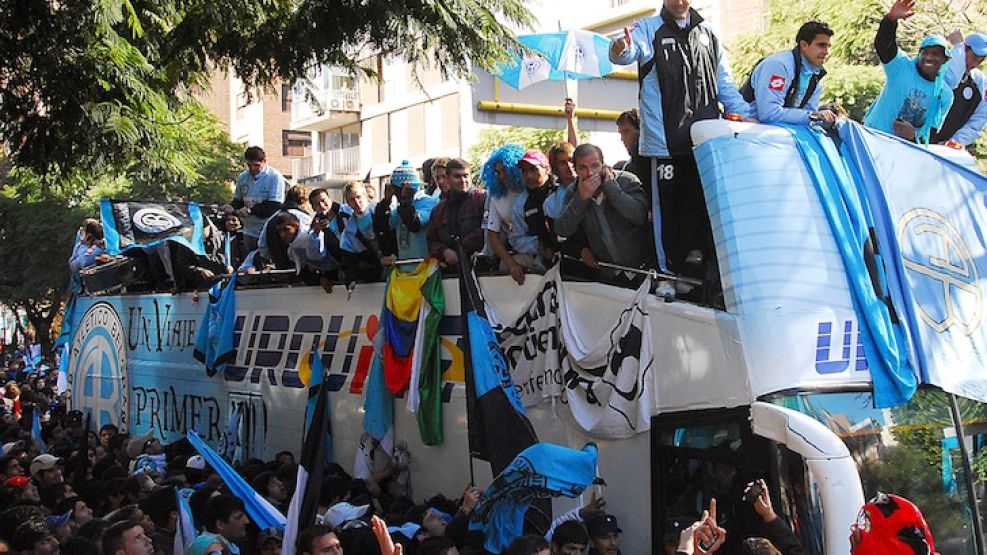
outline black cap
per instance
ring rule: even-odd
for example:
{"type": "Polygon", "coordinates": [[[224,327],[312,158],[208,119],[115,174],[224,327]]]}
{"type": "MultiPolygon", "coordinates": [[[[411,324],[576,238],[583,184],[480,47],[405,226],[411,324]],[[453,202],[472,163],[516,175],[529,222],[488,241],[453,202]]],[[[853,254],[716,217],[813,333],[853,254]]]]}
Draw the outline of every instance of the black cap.
{"type": "Polygon", "coordinates": [[[603,536],[612,532],[623,533],[619,527],[615,516],[608,514],[591,517],[591,518],[585,521],[586,527],[588,532],[591,537],[603,536]]]}
{"type": "Polygon", "coordinates": [[[695,519],[691,517],[683,516],[674,516],[665,519],[663,527],[663,541],[666,543],[678,543],[683,530],[689,527],[695,519]]]}

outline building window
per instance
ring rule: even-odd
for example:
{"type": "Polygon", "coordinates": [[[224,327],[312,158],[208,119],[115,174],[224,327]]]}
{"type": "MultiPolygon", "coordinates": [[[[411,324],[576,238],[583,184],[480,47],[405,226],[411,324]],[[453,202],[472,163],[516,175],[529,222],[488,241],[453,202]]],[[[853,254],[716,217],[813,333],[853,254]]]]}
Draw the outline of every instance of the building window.
{"type": "Polygon", "coordinates": [[[282,84],[281,89],[281,110],[286,113],[291,111],[292,97],[292,87],[286,84],[282,84]]]}
{"type": "Polygon", "coordinates": [[[282,130],[282,154],[285,156],[295,156],[300,157],[306,155],[306,150],[311,147],[311,135],[309,132],[286,130],[282,130]]]}

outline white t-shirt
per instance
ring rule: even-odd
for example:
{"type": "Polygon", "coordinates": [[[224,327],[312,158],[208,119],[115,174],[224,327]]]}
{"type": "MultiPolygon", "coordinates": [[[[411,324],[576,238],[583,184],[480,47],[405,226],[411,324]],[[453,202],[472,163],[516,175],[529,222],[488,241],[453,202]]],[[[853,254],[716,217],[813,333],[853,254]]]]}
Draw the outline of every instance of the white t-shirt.
{"type": "Polygon", "coordinates": [[[488,197],[487,216],[482,228],[491,231],[502,232],[509,237],[513,221],[512,214],[512,208],[515,201],[520,194],[520,191],[510,191],[505,196],[497,198],[492,197],[488,197]]]}

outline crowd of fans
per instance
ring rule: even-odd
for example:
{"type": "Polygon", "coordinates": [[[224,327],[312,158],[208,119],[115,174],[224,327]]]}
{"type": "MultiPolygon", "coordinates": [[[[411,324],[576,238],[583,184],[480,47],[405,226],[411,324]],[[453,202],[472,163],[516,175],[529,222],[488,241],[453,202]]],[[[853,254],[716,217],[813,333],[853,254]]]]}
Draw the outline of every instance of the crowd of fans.
{"type": "MultiPolygon", "coordinates": [[[[5,385],[0,412],[0,552],[45,555],[136,555],[186,553],[193,555],[280,554],[284,548],[281,531],[255,527],[242,501],[186,439],[163,445],[154,431],[130,436],[111,423],[95,429],[90,417],[77,410],[69,410],[69,392],[59,392],[43,370],[21,373],[5,385]],[[195,530],[192,543],[175,542],[181,516],[179,496],[188,504],[195,530]]],[[[467,484],[460,496],[452,498],[440,494],[419,500],[408,495],[407,464],[397,464],[368,479],[354,479],[338,464],[328,464],[321,486],[317,522],[301,523],[294,550],[298,554],[427,555],[484,554],[484,534],[469,529],[470,515],[484,495],[479,489],[467,484]]],[[[774,512],[767,484],[761,480],[747,484],[743,498],[763,521],[758,536],[728,542],[737,531],[718,517],[715,498],[700,517],[672,519],[662,529],[665,554],[735,553],[801,555],[806,552],[786,521],[774,512]]],[[[606,512],[606,500],[595,496],[584,506],[556,518],[547,533],[531,533],[516,539],[503,553],[511,555],[619,555],[622,529],[613,515],[606,512]]],[[[934,554],[933,537],[917,506],[898,496],[881,494],[863,507],[850,532],[854,555],[885,553],[934,554]]],[[[233,463],[238,473],[264,498],[286,515],[299,471],[291,452],[284,451],[267,461],[249,459],[233,463]]],[[[647,546],[624,546],[631,553],[644,553],[647,546]]]]}

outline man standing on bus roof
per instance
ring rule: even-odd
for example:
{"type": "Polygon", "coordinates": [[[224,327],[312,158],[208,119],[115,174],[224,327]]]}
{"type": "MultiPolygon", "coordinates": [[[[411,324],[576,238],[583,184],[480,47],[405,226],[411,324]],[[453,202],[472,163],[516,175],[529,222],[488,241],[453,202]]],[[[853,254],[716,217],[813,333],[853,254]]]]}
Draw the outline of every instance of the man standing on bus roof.
{"type": "Polygon", "coordinates": [[[829,55],[833,31],[826,23],[811,21],[802,25],[797,34],[795,48],[770,55],[758,63],[745,84],[741,87],[740,92],[751,105],[751,115],[764,123],[778,122],[794,124],[807,124],[812,116],[833,124],[837,117],[832,111],[818,108],[822,92],[821,80],[827,74],[823,66],[829,55]]]}
{"type": "Polygon", "coordinates": [[[953,103],[941,128],[933,135],[932,142],[939,143],[951,142],[964,148],[976,141],[987,124],[987,76],[979,68],[987,56],[987,35],[980,33],[972,33],[964,39],[960,31],[954,31],[948,38],[954,46],[948,66],[949,77],[959,76],[959,84],[953,89],[953,103]]]}
{"type": "Polygon", "coordinates": [[[674,271],[684,272],[687,256],[696,251],[711,261],[714,257],[712,235],[691,141],[690,130],[693,121],[721,118],[720,102],[730,112],[745,117],[749,115],[749,106],[737,90],[718,38],[696,10],[692,9],[688,0],[664,0],[660,15],[640,19],[619,38],[611,42],[610,61],[623,65],[637,62],[638,71],[641,123],[639,149],[642,156],[651,158],[651,171],[658,194],[651,194],[655,237],[659,264],[674,271]]]}
{"type": "Polygon", "coordinates": [[[887,80],[883,89],[866,114],[864,120],[864,125],[922,144],[928,144],[932,130],[941,128],[953,101],[952,88],[958,84],[959,76],[948,78],[947,63],[951,47],[943,36],[936,34],[927,35],[920,44],[919,54],[911,59],[897,46],[896,37],[898,21],[914,16],[914,0],[898,0],[893,4],[885,17],[881,20],[875,40],[875,48],[882,63],[887,80]]]}
{"type": "Polygon", "coordinates": [[[244,158],[248,169],[238,176],[231,204],[236,213],[240,217],[244,227],[244,252],[249,252],[256,249],[264,222],[278,211],[285,200],[286,188],[286,180],[280,172],[267,164],[265,151],[256,145],[245,149],[244,158]]]}

